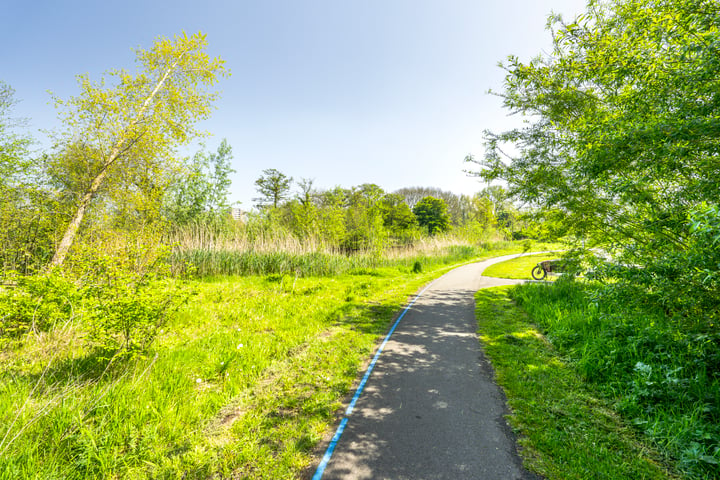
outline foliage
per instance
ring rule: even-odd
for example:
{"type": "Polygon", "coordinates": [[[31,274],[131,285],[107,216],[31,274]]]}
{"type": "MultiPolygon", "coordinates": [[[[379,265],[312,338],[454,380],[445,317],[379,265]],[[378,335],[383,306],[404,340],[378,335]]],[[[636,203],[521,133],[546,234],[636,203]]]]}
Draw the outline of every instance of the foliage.
{"type": "Polygon", "coordinates": [[[45,182],[41,174],[42,160],[32,156],[30,149],[33,141],[27,136],[16,133],[15,128],[22,125],[22,121],[11,118],[11,111],[16,102],[13,88],[0,81],[0,200],[0,226],[0,271],[17,271],[23,273],[35,272],[47,263],[52,255],[52,238],[56,228],[53,216],[54,200],[43,187],[45,182]]]}
{"type": "Polygon", "coordinates": [[[649,301],[645,287],[629,283],[594,284],[569,281],[569,277],[560,279],[551,287],[540,284],[523,285],[513,290],[512,294],[561,354],[568,357],[577,371],[588,381],[598,386],[624,418],[647,436],[667,457],[675,459],[679,468],[691,478],[717,478],[720,459],[720,421],[718,407],[720,403],[720,339],[716,328],[703,323],[678,321],[649,301]]]}
{"type": "Polygon", "coordinates": [[[100,248],[96,245],[85,245],[83,249],[75,252],[72,262],[63,269],[51,269],[36,275],[17,275],[6,278],[14,282],[11,286],[0,290],[0,342],[22,341],[26,334],[48,332],[70,325],[84,329],[86,345],[100,360],[132,356],[146,352],[169,315],[187,300],[190,292],[182,288],[182,281],[168,279],[170,266],[165,260],[166,254],[162,248],[157,249],[149,238],[139,238],[134,242],[127,242],[117,251],[100,248]]]}
{"type": "MultiPolygon", "coordinates": [[[[193,127],[197,121],[208,117],[217,94],[206,90],[225,74],[222,60],[209,58],[204,51],[207,45],[205,37],[199,33],[191,36],[184,34],[173,39],[159,38],[150,50],[137,50],[137,60],[142,69],[135,75],[119,69],[111,72],[109,86],[104,79],[94,84],[85,74],[78,77],[81,94],[68,100],[55,99],[65,129],[56,135],[56,153],[50,159],[50,169],[69,192],[72,204],[71,217],[53,258],[52,265],[62,264],[94,198],[106,192],[122,207],[129,201],[130,214],[138,215],[140,224],[156,219],[168,181],[167,166],[173,166],[175,148],[201,134],[193,127]]],[[[109,202],[106,207],[112,209],[115,203],[109,202]]]]}
{"type": "Polygon", "coordinates": [[[718,246],[720,235],[720,209],[715,205],[702,204],[691,211],[687,224],[689,233],[685,240],[686,248],[678,251],[661,254],[641,265],[622,263],[624,259],[632,256],[620,257],[621,264],[614,261],[600,261],[593,270],[592,277],[606,284],[600,295],[614,299],[623,292],[632,292],[634,298],[641,299],[644,303],[660,310],[680,323],[693,329],[698,328],[714,332],[720,319],[720,250],[718,246]]]}
{"type": "Polygon", "coordinates": [[[271,206],[275,209],[277,209],[290,192],[291,186],[293,179],[287,176],[278,170],[270,168],[263,170],[263,175],[256,180],[255,184],[261,197],[253,199],[261,206],[271,206]]]}
{"type": "Polygon", "coordinates": [[[85,321],[89,329],[87,340],[91,348],[96,351],[98,358],[121,358],[146,353],[159,331],[165,324],[169,316],[188,300],[190,292],[183,288],[182,281],[169,279],[169,267],[164,258],[167,254],[162,251],[154,252],[144,244],[129,244],[120,255],[102,253],[93,248],[88,250],[88,257],[74,260],[73,268],[80,273],[84,281],[81,287],[86,315],[85,321]]]}
{"type": "Polygon", "coordinates": [[[720,4],[712,0],[616,0],[604,2],[589,1],[587,13],[568,24],[558,17],[549,19],[555,47],[549,56],[524,63],[511,56],[506,65],[504,104],[509,110],[528,116],[527,126],[499,134],[487,133],[487,154],[483,160],[468,159],[484,167],[480,175],[486,179],[506,179],[512,195],[527,203],[562,212],[564,223],[574,235],[607,245],[635,246],[635,263],[644,263],[659,253],[685,250],[688,232],[685,221],[689,211],[704,201],[717,204],[720,174],[717,157],[720,152],[718,85],[720,50],[718,19],[720,4]],[[502,151],[506,143],[514,144],[519,154],[511,156],[502,151]]]}
{"type": "Polygon", "coordinates": [[[0,345],[12,339],[18,339],[28,333],[46,332],[60,324],[70,321],[79,305],[80,295],[74,283],[56,272],[48,272],[32,276],[11,276],[5,279],[13,282],[12,286],[0,289],[0,345]]]}
{"type": "Polygon", "coordinates": [[[380,199],[379,206],[383,221],[383,225],[387,230],[390,236],[396,239],[401,244],[406,244],[410,243],[419,236],[419,232],[417,219],[408,205],[399,194],[386,194],[380,199]]]}
{"type": "Polygon", "coordinates": [[[447,206],[448,213],[450,217],[451,225],[458,226],[467,222],[472,209],[469,197],[462,195],[458,195],[452,192],[432,187],[406,187],[395,191],[394,194],[399,195],[404,199],[408,206],[412,209],[425,197],[433,197],[443,200],[447,206]]]}
{"type": "Polygon", "coordinates": [[[368,251],[379,254],[387,244],[388,233],[384,227],[384,221],[382,213],[381,201],[384,193],[380,187],[374,184],[362,184],[346,192],[345,227],[346,234],[340,246],[342,250],[347,252],[368,251]]]}
{"type": "Polygon", "coordinates": [[[447,231],[450,227],[449,220],[449,216],[446,203],[441,199],[429,196],[424,198],[413,207],[413,212],[417,219],[419,225],[423,228],[431,235],[447,231]]]}
{"type": "Polygon", "coordinates": [[[192,222],[206,222],[211,223],[227,217],[229,187],[231,183],[230,174],[234,172],[230,163],[233,157],[231,147],[224,138],[214,153],[198,152],[184,165],[181,173],[176,181],[169,186],[166,196],[164,214],[175,228],[192,222]]]}
{"type": "Polygon", "coordinates": [[[720,459],[719,407],[720,403],[718,320],[720,309],[718,275],[720,268],[717,245],[720,180],[720,103],[718,95],[720,60],[720,4],[712,0],[615,0],[608,2],[589,1],[588,12],[569,24],[554,16],[548,24],[553,31],[554,49],[549,56],[523,63],[512,56],[505,66],[507,73],[503,97],[506,108],[528,117],[524,127],[498,134],[488,133],[486,157],[478,163],[486,180],[505,179],[514,198],[542,209],[548,226],[602,247],[608,259],[598,261],[590,274],[600,283],[573,283],[561,278],[553,288],[531,285],[519,287],[514,294],[562,354],[568,356],[584,378],[597,384],[628,420],[651,440],[691,478],[717,478],[720,459]],[[514,145],[517,155],[504,154],[507,143],[514,145]]]}
{"type": "Polygon", "coordinates": [[[479,290],[475,297],[480,339],[491,362],[498,382],[504,389],[511,412],[507,420],[519,434],[520,453],[527,468],[548,479],[573,479],[600,478],[609,479],[632,478],[659,479],[676,478],[674,474],[659,461],[659,455],[644,442],[639,441],[619,416],[612,412],[611,406],[595,385],[588,385],[582,376],[569,365],[563,351],[554,349],[534,324],[536,317],[531,318],[508,297],[508,287],[479,290]]]}

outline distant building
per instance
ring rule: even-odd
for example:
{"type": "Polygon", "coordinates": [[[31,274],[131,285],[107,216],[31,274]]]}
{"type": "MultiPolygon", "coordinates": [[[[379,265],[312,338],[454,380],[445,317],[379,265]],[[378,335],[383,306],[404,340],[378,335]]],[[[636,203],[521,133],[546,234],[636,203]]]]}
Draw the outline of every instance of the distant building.
{"type": "Polygon", "coordinates": [[[228,212],[232,217],[234,220],[243,222],[243,223],[247,222],[248,218],[248,212],[245,211],[237,207],[229,207],[228,212]]]}

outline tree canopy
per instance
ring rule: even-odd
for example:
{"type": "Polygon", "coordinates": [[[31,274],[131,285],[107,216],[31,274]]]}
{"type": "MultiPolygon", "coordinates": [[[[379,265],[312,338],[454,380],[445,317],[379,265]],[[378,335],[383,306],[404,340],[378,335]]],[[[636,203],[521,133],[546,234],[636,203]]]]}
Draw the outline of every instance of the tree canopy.
{"type": "Polygon", "coordinates": [[[284,174],[276,169],[271,168],[263,170],[263,175],[255,181],[258,193],[262,196],[254,199],[259,202],[260,206],[271,206],[277,209],[281,202],[289,196],[293,179],[284,174]]]}
{"type": "Polygon", "coordinates": [[[413,212],[417,219],[418,224],[427,230],[430,235],[447,231],[450,227],[450,217],[448,211],[447,205],[444,200],[435,197],[427,196],[418,202],[413,208],[413,212]]]}
{"type": "Polygon", "coordinates": [[[548,20],[555,46],[550,54],[525,63],[512,56],[503,66],[507,72],[503,97],[506,108],[529,119],[524,127],[500,133],[486,132],[487,148],[485,159],[467,158],[484,168],[478,173],[487,180],[504,179],[515,197],[561,215],[571,232],[607,245],[617,243],[635,247],[635,252],[670,251],[686,247],[689,211],[705,202],[717,205],[720,189],[720,15],[720,4],[713,0],[618,0],[603,2],[591,0],[587,12],[568,24],[556,15],[548,20]],[[515,146],[517,154],[509,155],[503,150],[507,142],[515,146]]]}
{"type": "Polygon", "coordinates": [[[165,208],[165,214],[174,225],[184,225],[193,221],[199,221],[210,220],[226,214],[229,207],[228,198],[229,188],[231,184],[230,174],[234,172],[230,163],[233,157],[232,148],[224,138],[214,154],[200,151],[190,158],[182,168],[180,177],[169,187],[165,208]]]}
{"type": "Polygon", "coordinates": [[[174,161],[176,148],[201,134],[194,126],[196,122],[209,116],[217,93],[210,90],[219,77],[227,73],[220,58],[211,59],[204,51],[207,45],[206,37],[200,33],[189,36],[184,33],[171,39],[159,38],[150,50],[137,49],[136,56],[141,69],[134,75],[124,70],[109,71],[109,81],[92,82],[86,74],[78,76],[80,94],[67,100],[55,99],[65,129],[55,134],[56,152],[54,156],[57,171],[69,173],[78,180],[70,186],[74,189],[74,208],[66,230],[52,260],[53,265],[62,264],[82,223],[88,207],[107,181],[123,183],[127,192],[151,195],[160,189],[153,184],[159,178],[163,165],[174,161]]]}

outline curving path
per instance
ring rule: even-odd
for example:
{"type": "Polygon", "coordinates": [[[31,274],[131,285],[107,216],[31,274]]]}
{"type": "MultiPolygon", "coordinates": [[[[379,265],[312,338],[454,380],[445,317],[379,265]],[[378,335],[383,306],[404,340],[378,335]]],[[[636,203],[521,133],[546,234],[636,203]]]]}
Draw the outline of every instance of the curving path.
{"type": "Polygon", "coordinates": [[[518,283],[523,281],[484,277],[480,274],[488,265],[519,256],[509,255],[457,268],[434,281],[411,306],[389,338],[351,413],[344,419],[344,429],[329,458],[315,473],[315,479],[443,479],[506,480],[539,478],[523,469],[515,448],[515,440],[504,418],[506,411],[504,394],[494,382],[492,368],[485,358],[476,334],[477,326],[474,311],[474,294],[481,288],[518,283]]]}

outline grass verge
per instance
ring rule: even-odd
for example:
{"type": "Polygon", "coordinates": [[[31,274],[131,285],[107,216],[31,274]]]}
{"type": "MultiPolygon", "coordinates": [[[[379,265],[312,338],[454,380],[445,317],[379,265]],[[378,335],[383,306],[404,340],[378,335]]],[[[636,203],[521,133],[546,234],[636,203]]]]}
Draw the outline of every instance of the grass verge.
{"type": "Polygon", "coordinates": [[[509,287],[499,287],[480,291],[476,295],[476,311],[479,324],[479,334],[485,350],[495,369],[497,380],[506,393],[511,411],[509,421],[519,437],[521,453],[528,468],[549,479],[616,479],[620,478],[647,479],[677,478],[668,467],[662,464],[657,453],[640,441],[636,435],[583,380],[554,349],[529,320],[526,314],[508,296],[509,287]]]}
{"type": "Polygon", "coordinates": [[[195,295],[162,328],[148,354],[105,369],[82,342],[88,330],[80,310],[48,332],[30,333],[18,344],[0,351],[0,479],[79,479],[92,478],[173,479],[246,478],[297,479],[314,463],[313,450],[335,422],[337,413],[357,374],[405,301],[424,284],[461,263],[519,251],[521,246],[506,244],[500,250],[454,247],[444,256],[411,259],[423,267],[415,269],[407,260],[379,268],[353,266],[335,277],[321,277],[272,271],[257,276],[209,278],[188,282],[195,295]]]}

